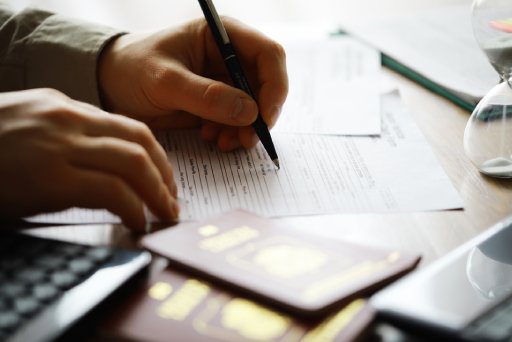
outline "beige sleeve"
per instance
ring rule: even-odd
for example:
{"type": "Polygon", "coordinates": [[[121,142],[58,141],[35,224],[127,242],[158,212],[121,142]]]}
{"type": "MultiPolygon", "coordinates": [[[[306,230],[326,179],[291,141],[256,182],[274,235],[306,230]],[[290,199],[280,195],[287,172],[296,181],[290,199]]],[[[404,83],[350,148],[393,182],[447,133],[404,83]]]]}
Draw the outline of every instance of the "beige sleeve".
{"type": "Polygon", "coordinates": [[[74,99],[100,106],[100,102],[97,83],[97,61],[102,49],[108,41],[123,33],[115,29],[67,18],[41,10],[33,9],[28,9],[18,13],[12,13],[4,3],[0,0],[0,92],[45,87],[56,88],[74,99]]]}

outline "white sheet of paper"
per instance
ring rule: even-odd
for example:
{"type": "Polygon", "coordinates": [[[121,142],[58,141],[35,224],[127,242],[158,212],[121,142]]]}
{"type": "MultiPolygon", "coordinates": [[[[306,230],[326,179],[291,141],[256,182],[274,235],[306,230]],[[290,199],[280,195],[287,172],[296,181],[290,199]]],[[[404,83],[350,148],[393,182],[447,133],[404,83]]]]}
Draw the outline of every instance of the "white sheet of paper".
{"type": "Polygon", "coordinates": [[[381,130],[380,107],[380,96],[379,92],[381,69],[380,52],[348,36],[337,36],[330,39],[284,43],[287,54],[287,66],[289,78],[289,92],[287,100],[274,131],[278,132],[304,133],[338,135],[379,135],[381,130]]]}
{"type": "Polygon", "coordinates": [[[467,100],[475,103],[487,93],[498,81],[499,77],[490,64],[474,38],[471,23],[471,8],[469,4],[443,6],[437,9],[404,15],[352,22],[348,20],[340,24],[344,30],[361,39],[443,87],[456,93],[467,100]]]}
{"type": "MultiPolygon", "coordinates": [[[[356,137],[286,134],[282,133],[273,136],[280,160],[281,170],[276,170],[261,145],[249,151],[241,150],[231,153],[220,153],[215,146],[202,142],[195,132],[161,132],[159,138],[165,147],[174,169],[181,205],[181,220],[201,219],[235,208],[245,208],[267,217],[340,213],[388,212],[437,210],[462,208],[462,202],[412,118],[401,107],[399,96],[396,92],[383,96],[383,125],[381,137],[356,137]]],[[[73,209],[62,213],[40,215],[29,220],[39,222],[70,223],[77,222],[118,222],[117,218],[105,211],[73,209]]]]}

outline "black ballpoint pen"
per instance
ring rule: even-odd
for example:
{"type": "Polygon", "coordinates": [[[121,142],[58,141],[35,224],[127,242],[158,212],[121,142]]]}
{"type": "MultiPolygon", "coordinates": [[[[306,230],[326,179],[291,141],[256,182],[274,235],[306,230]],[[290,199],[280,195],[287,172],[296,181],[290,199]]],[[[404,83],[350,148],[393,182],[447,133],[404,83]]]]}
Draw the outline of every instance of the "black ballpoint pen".
{"type": "MultiPolygon", "coordinates": [[[[198,0],[207,22],[216,42],[229,73],[236,87],[244,91],[255,99],[253,92],[250,88],[239,61],[222,22],[211,0],[198,0]]],[[[278,157],[268,127],[264,121],[259,111],[257,118],[253,124],[255,131],[272,161],[279,170],[280,167],[278,157]]]]}

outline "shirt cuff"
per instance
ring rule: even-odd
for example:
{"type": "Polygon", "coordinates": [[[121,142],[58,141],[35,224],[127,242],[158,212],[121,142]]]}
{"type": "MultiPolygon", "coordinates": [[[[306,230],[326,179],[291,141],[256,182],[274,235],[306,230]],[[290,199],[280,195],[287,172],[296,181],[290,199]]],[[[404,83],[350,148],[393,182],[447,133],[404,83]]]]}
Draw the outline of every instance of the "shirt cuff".
{"type": "Polygon", "coordinates": [[[29,35],[25,45],[26,61],[25,68],[25,88],[35,88],[48,87],[57,89],[74,99],[92,104],[97,106],[101,105],[98,86],[97,71],[98,58],[103,48],[113,39],[124,33],[120,31],[109,27],[97,25],[74,19],[70,19],[54,14],[45,15],[43,11],[39,11],[43,19],[34,31],[29,35]]]}

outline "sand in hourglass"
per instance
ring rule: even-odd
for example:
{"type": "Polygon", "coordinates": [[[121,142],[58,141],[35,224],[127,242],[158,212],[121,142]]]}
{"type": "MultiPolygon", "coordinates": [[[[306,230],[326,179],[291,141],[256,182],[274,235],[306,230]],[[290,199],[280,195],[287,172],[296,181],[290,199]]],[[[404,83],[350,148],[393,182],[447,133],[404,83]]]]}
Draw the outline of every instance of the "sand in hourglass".
{"type": "Polygon", "coordinates": [[[480,165],[480,171],[485,174],[491,176],[501,178],[512,178],[512,162],[509,158],[497,157],[499,158],[494,158],[486,161],[480,165]]]}
{"type": "Polygon", "coordinates": [[[510,35],[504,36],[497,39],[486,44],[486,45],[483,49],[487,56],[490,62],[500,75],[512,75],[512,34],[510,35]]]}

